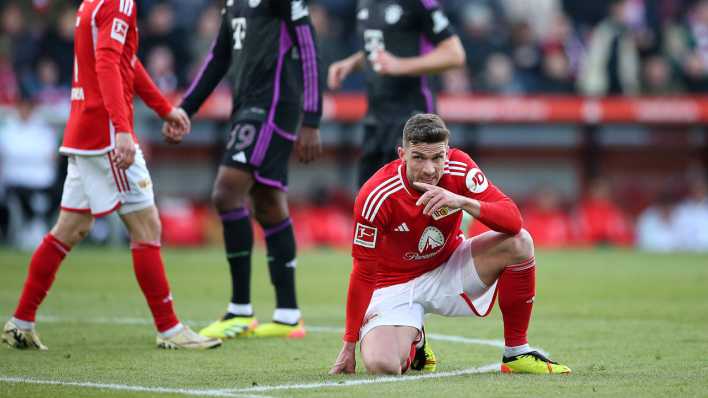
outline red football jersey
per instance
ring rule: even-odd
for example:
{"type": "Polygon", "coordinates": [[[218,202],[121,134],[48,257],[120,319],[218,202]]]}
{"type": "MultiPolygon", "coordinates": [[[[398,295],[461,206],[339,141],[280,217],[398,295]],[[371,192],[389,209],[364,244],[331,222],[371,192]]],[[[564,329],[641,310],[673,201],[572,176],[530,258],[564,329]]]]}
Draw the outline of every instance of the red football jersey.
{"type": "MultiPolygon", "coordinates": [[[[462,210],[449,210],[446,206],[430,216],[422,214],[424,206],[417,206],[416,202],[422,194],[411,187],[406,175],[406,165],[402,160],[396,160],[383,167],[361,188],[354,206],[355,229],[352,250],[354,265],[350,281],[347,309],[347,324],[345,340],[356,341],[363,317],[374,289],[407,282],[443,264],[460,244],[464,237],[460,229],[462,210]]],[[[519,232],[522,222],[518,208],[507,196],[491,183],[473,160],[463,151],[451,148],[439,186],[454,193],[481,201],[481,210],[478,219],[496,231],[514,234],[519,232]]]]}
{"type": "Polygon", "coordinates": [[[60,152],[86,155],[107,153],[114,148],[116,132],[128,132],[137,140],[133,131],[133,95],[136,91],[146,103],[162,117],[169,113],[172,107],[160,93],[135,55],[138,47],[137,12],[134,0],[84,0],[78,9],[74,41],[74,71],[71,94],[71,110],[60,152]]]}

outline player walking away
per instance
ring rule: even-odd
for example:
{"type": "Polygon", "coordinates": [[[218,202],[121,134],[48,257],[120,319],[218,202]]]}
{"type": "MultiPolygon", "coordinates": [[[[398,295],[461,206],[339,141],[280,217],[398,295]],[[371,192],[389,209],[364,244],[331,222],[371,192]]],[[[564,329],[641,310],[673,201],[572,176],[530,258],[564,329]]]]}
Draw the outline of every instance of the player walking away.
{"type": "Polygon", "coordinates": [[[172,299],[160,252],[160,223],[154,201],[151,180],[133,130],[133,94],[137,93],[153,110],[171,125],[171,138],[178,141],[189,128],[189,119],[183,112],[171,106],[159,92],[136,56],[138,37],[136,22],[136,5],[133,0],[87,1],[82,3],[78,11],[75,36],[75,60],[71,99],[71,111],[60,152],[70,157],[58,221],[33,254],[24,288],[14,315],[3,327],[2,341],[16,348],[46,349],[35,332],[35,315],[52,284],[60,264],[69,251],[87,235],[95,219],[117,210],[129,232],[135,275],[150,308],[158,331],[157,344],[159,348],[211,348],[220,346],[221,340],[201,336],[180,323],[173,309],[172,299]]]}
{"type": "Polygon", "coordinates": [[[464,65],[465,53],[460,41],[453,31],[437,0],[393,0],[389,1],[359,0],[357,10],[358,30],[362,50],[345,59],[330,65],[327,82],[332,90],[339,88],[343,80],[354,70],[364,67],[367,81],[368,112],[364,124],[364,138],[362,146],[362,157],[359,164],[359,186],[363,185],[380,167],[397,158],[394,148],[400,145],[400,134],[407,119],[417,113],[431,113],[435,111],[434,97],[429,87],[427,75],[433,74],[464,65]]]}
{"type": "Polygon", "coordinates": [[[294,141],[301,161],[306,163],[315,159],[320,154],[319,124],[321,116],[321,86],[314,30],[311,25],[306,4],[301,0],[227,0],[223,10],[221,28],[201,72],[193,83],[181,105],[188,115],[194,115],[231,66],[233,75],[233,93],[232,128],[213,188],[212,200],[222,220],[226,252],[232,280],[232,296],[225,316],[199,332],[205,336],[225,338],[244,335],[265,336],[304,337],[305,331],[296,299],[295,282],[296,246],[286,200],[288,163],[294,141]],[[277,297],[272,323],[258,325],[250,300],[251,255],[253,246],[253,233],[246,203],[249,198],[256,219],[265,232],[269,273],[277,297]]]}
{"type": "Polygon", "coordinates": [[[487,316],[498,293],[504,324],[505,347],[501,371],[511,373],[569,373],[570,369],[546,358],[528,346],[527,333],[535,292],[535,266],[533,242],[529,234],[521,228],[522,220],[517,205],[490,182],[467,153],[448,147],[449,130],[436,114],[420,114],[411,118],[403,129],[403,146],[398,148],[399,159],[384,166],[362,186],[354,207],[356,226],[352,249],[353,265],[348,293],[344,345],[330,373],[353,373],[355,369],[355,343],[360,340],[364,366],[372,373],[401,374],[411,367],[419,369],[435,364],[419,363],[427,346],[422,326],[424,313],[432,313],[447,316],[487,316]],[[459,228],[462,216],[462,209],[493,230],[470,239],[464,239],[459,228]]]}

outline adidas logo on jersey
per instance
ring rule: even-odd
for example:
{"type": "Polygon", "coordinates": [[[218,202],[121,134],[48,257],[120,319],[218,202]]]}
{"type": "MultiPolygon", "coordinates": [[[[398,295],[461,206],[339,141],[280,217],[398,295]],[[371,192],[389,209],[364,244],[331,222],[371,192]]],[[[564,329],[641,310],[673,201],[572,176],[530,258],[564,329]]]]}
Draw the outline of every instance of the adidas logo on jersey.
{"type": "Polygon", "coordinates": [[[410,230],[405,222],[404,222],[398,226],[394,229],[394,231],[401,232],[409,232],[410,230]]]}

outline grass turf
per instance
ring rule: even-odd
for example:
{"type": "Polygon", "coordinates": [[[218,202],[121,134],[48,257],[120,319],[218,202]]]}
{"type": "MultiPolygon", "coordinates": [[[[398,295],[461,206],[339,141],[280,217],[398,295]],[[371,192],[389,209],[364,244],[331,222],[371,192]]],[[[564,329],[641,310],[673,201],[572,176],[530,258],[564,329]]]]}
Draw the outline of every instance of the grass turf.
{"type": "MultiPolygon", "coordinates": [[[[611,250],[539,252],[538,293],[530,333],[530,342],[550,352],[553,358],[569,365],[575,373],[557,377],[478,374],[362,385],[242,392],[220,391],[270,385],[334,382],[369,378],[359,364],[359,375],[331,377],[326,374],[340,347],[340,334],[329,330],[311,331],[303,341],[245,339],[228,341],[222,348],[206,352],[166,352],[155,348],[149,313],[132,274],[129,251],[81,248],[74,251],[60,270],[56,283],[40,311],[39,330],[49,352],[23,352],[0,347],[0,377],[174,389],[164,397],[215,390],[207,393],[242,396],[298,397],[305,396],[519,396],[708,396],[708,255],[660,255],[611,250]]],[[[220,250],[164,250],[178,314],[198,328],[222,314],[228,297],[229,274],[220,250]]],[[[300,254],[298,265],[299,298],[307,326],[342,327],[350,261],[346,252],[312,251],[300,254]]],[[[0,381],[0,397],[153,397],[158,391],[131,391],[55,384],[43,385],[0,381]]],[[[489,364],[501,360],[498,347],[431,340],[439,360],[438,372],[450,372],[489,364]]],[[[429,317],[425,324],[430,333],[485,339],[501,339],[501,319],[497,308],[487,319],[429,317]]],[[[25,275],[29,254],[0,250],[0,316],[12,313],[25,275]]],[[[263,254],[254,255],[253,300],[257,314],[263,322],[269,319],[274,301],[263,254]]]]}

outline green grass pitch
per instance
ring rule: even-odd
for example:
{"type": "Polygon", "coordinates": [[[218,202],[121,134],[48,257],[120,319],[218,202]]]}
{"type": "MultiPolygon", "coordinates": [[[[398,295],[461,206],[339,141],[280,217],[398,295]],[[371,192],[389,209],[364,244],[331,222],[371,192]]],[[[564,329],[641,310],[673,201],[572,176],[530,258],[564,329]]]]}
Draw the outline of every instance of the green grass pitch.
{"type": "MultiPolygon", "coordinates": [[[[156,349],[148,311],[134,278],[128,250],[105,250],[79,246],[64,263],[54,287],[40,311],[38,329],[49,352],[23,352],[0,347],[0,397],[176,397],[180,396],[345,397],[456,397],[479,396],[522,397],[553,396],[634,397],[655,396],[708,397],[708,255],[658,255],[615,250],[537,252],[539,266],[537,296],[529,340],[572,368],[573,375],[548,377],[476,373],[472,369],[499,362],[501,351],[497,346],[431,339],[439,361],[438,377],[420,379],[414,372],[400,381],[374,380],[363,371],[360,363],[358,376],[331,377],[326,374],[340,347],[340,332],[331,328],[342,328],[350,262],[347,252],[311,251],[299,255],[297,282],[306,325],[314,327],[302,341],[241,339],[228,341],[221,349],[204,352],[164,351],[156,349]],[[466,369],[470,374],[454,375],[466,369]],[[298,384],[301,388],[281,387],[298,384]]],[[[197,328],[221,315],[228,299],[228,271],[220,249],[165,250],[164,255],[179,316],[197,328]]],[[[483,340],[501,340],[500,312],[496,308],[487,319],[429,317],[426,322],[429,333],[483,340]]],[[[29,254],[1,250],[0,255],[0,314],[5,318],[13,311],[25,274],[29,254]]],[[[266,322],[272,313],[273,297],[262,251],[254,255],[253,300],[258,317],[266,322]]]]}

